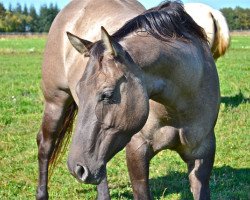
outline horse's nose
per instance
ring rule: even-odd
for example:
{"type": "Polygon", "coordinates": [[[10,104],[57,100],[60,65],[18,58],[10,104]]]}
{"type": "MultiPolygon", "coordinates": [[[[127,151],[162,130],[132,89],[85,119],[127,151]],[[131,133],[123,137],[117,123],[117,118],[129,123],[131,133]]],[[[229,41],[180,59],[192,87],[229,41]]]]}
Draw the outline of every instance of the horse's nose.
{"type": "Polygon", "coordinates": [[[89,173],[88,168],[79,164],[77,164],[75,170],[76,177],[81,181],[84,182],[86,181],[89,175],[89,173]]]}

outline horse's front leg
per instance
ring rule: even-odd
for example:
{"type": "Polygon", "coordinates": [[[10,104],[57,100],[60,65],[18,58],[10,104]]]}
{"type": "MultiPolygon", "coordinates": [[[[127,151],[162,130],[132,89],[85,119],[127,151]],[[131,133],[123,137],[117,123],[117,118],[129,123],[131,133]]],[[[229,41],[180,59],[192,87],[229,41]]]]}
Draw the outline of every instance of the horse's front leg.
{"type": "Polygon", "coordinates": [[[128,169],[133,190],[134,199],[137,200],[147,200],[151,199],[151,197],[149,185],[149,164],[151,159],[154,155],[153,151],[150,144],[138,134],[137,134],[132,137],[132,138],[130,142],[126,147],[126,156],[128,169]]]}
{"type": "Polygon", "coordinates": [[[57,101],[56,103],[49,102],[45,102],[45,107],[43,119],[42,123],[41,128],[37,136],[38,152],[39,175],[38,185],[37,190],[36,199],[40,200],[44,200],[48,199],[48,191],[47,187],[48,183],[48,170],[49,162],[55,147],[55,140],[57,139],[59,131],[62,130],[62,123],[63,125],[66,120],[68,120],[67,116],[71,112],[67,109],[65,109],[66,105],[66,100],[62,102],[57,101]]]}
{"type": "Polygon", "coordinates": [[[108,200],[112,199],[110,197],[108,185],[107,178],[107,176],[105,176],[105,177],[102,181],[97,187],[97,192],[98,192],[97,196],[97,200],[108,200]]]}
{"type": "Polygon", "coordinates": [[[202,142],[200,146],[197,149],[193,150],[198,152],[200,151],[204,152],[197,158],[192,159],[191,156],[186,161],[184,157],[184,159],[187,163],[188,168],[189,178],[191,189],[191,191],[195,200],[210,200],[210,196],[209,181],[211,173],[213,167],[215,152],[215,140],[214,133],[213,133],[209,135],[209,136],[206,140],[202,142]]]}

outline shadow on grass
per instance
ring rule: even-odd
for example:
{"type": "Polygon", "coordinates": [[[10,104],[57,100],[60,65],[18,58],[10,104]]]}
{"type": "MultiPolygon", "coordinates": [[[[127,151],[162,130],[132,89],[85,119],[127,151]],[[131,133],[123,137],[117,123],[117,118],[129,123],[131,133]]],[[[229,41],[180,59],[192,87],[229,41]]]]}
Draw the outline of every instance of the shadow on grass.
{"type": "MultiPolygon", "coordinates": [[[[250,194],[249,192],[250,180],[250,169],[248,168],[239,169],[235,169],[229,166],[225,166],[218,168],[214,168],[210,180],[210,184],[212,199],[226,199],[233,200],[248,199],[250,194]]],[[[189,183],[187,173],[175,172],[170,172],[168,175],[160,177],[150,179],[150,184],[151,192],[155,200],[156,199],[160,199],[172,194],[179,194],[179,198],[184,200],[189,199],[193,199],[192,195],[189,189],[189,183]]],[[[114,194],[111,198],[114,199],[120,199],[122,196],[122,199],[133,199],[132,194],[128,192],[124,192],[118,196],[114,194]]]]}
{"type": "Polygon", "coordinates": [[[236,107],[240,105],[242,103],[248,103],[250,102],[250,98],[248,98],[244,97],[243,93],[240,91],[239,93],[234,96],[229,96],[221,97],[221,103],[224,103],[226,107],[236,107]]]}

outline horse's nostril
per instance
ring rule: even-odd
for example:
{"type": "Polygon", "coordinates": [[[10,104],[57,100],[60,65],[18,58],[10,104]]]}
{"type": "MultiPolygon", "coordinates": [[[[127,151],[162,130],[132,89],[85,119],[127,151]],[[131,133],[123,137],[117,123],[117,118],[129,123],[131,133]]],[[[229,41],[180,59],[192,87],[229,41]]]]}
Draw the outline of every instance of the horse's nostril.
{"type": "Polygon", "coordinates": [[[76,175],[79,180],[85,182],[87,178],[89,173],[87,167],[79,165],[80,164],[77,164],[75,170],[76,175]]]}

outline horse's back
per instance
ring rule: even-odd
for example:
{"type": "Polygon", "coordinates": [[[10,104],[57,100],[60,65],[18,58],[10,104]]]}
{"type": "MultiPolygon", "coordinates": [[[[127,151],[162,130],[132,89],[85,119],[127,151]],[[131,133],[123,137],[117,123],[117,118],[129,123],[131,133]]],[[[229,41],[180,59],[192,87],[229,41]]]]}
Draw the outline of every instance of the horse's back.
{"type": "Polygon", "coordinates": [[[90,41],[95,41],[100,39],[100,27],[105,26],[111,34],[122,26],[127,21],[144,11],[145,9],[140,3],[134,0],[127,0],[123,1],[117,0],[73,0],[58,14],[53,23],[49,32],[45,50],[42,70],[43,78],[43,87],[45,95],[51,90],[59,89],[69,89],[71,84],[73,89],[77,81],[84,71],[87,60],[72,47],[66,35],[67,30],[81,37],[90,41]],[[77,62],[77,66],[82,66],[75,68],[77,62]]]}

